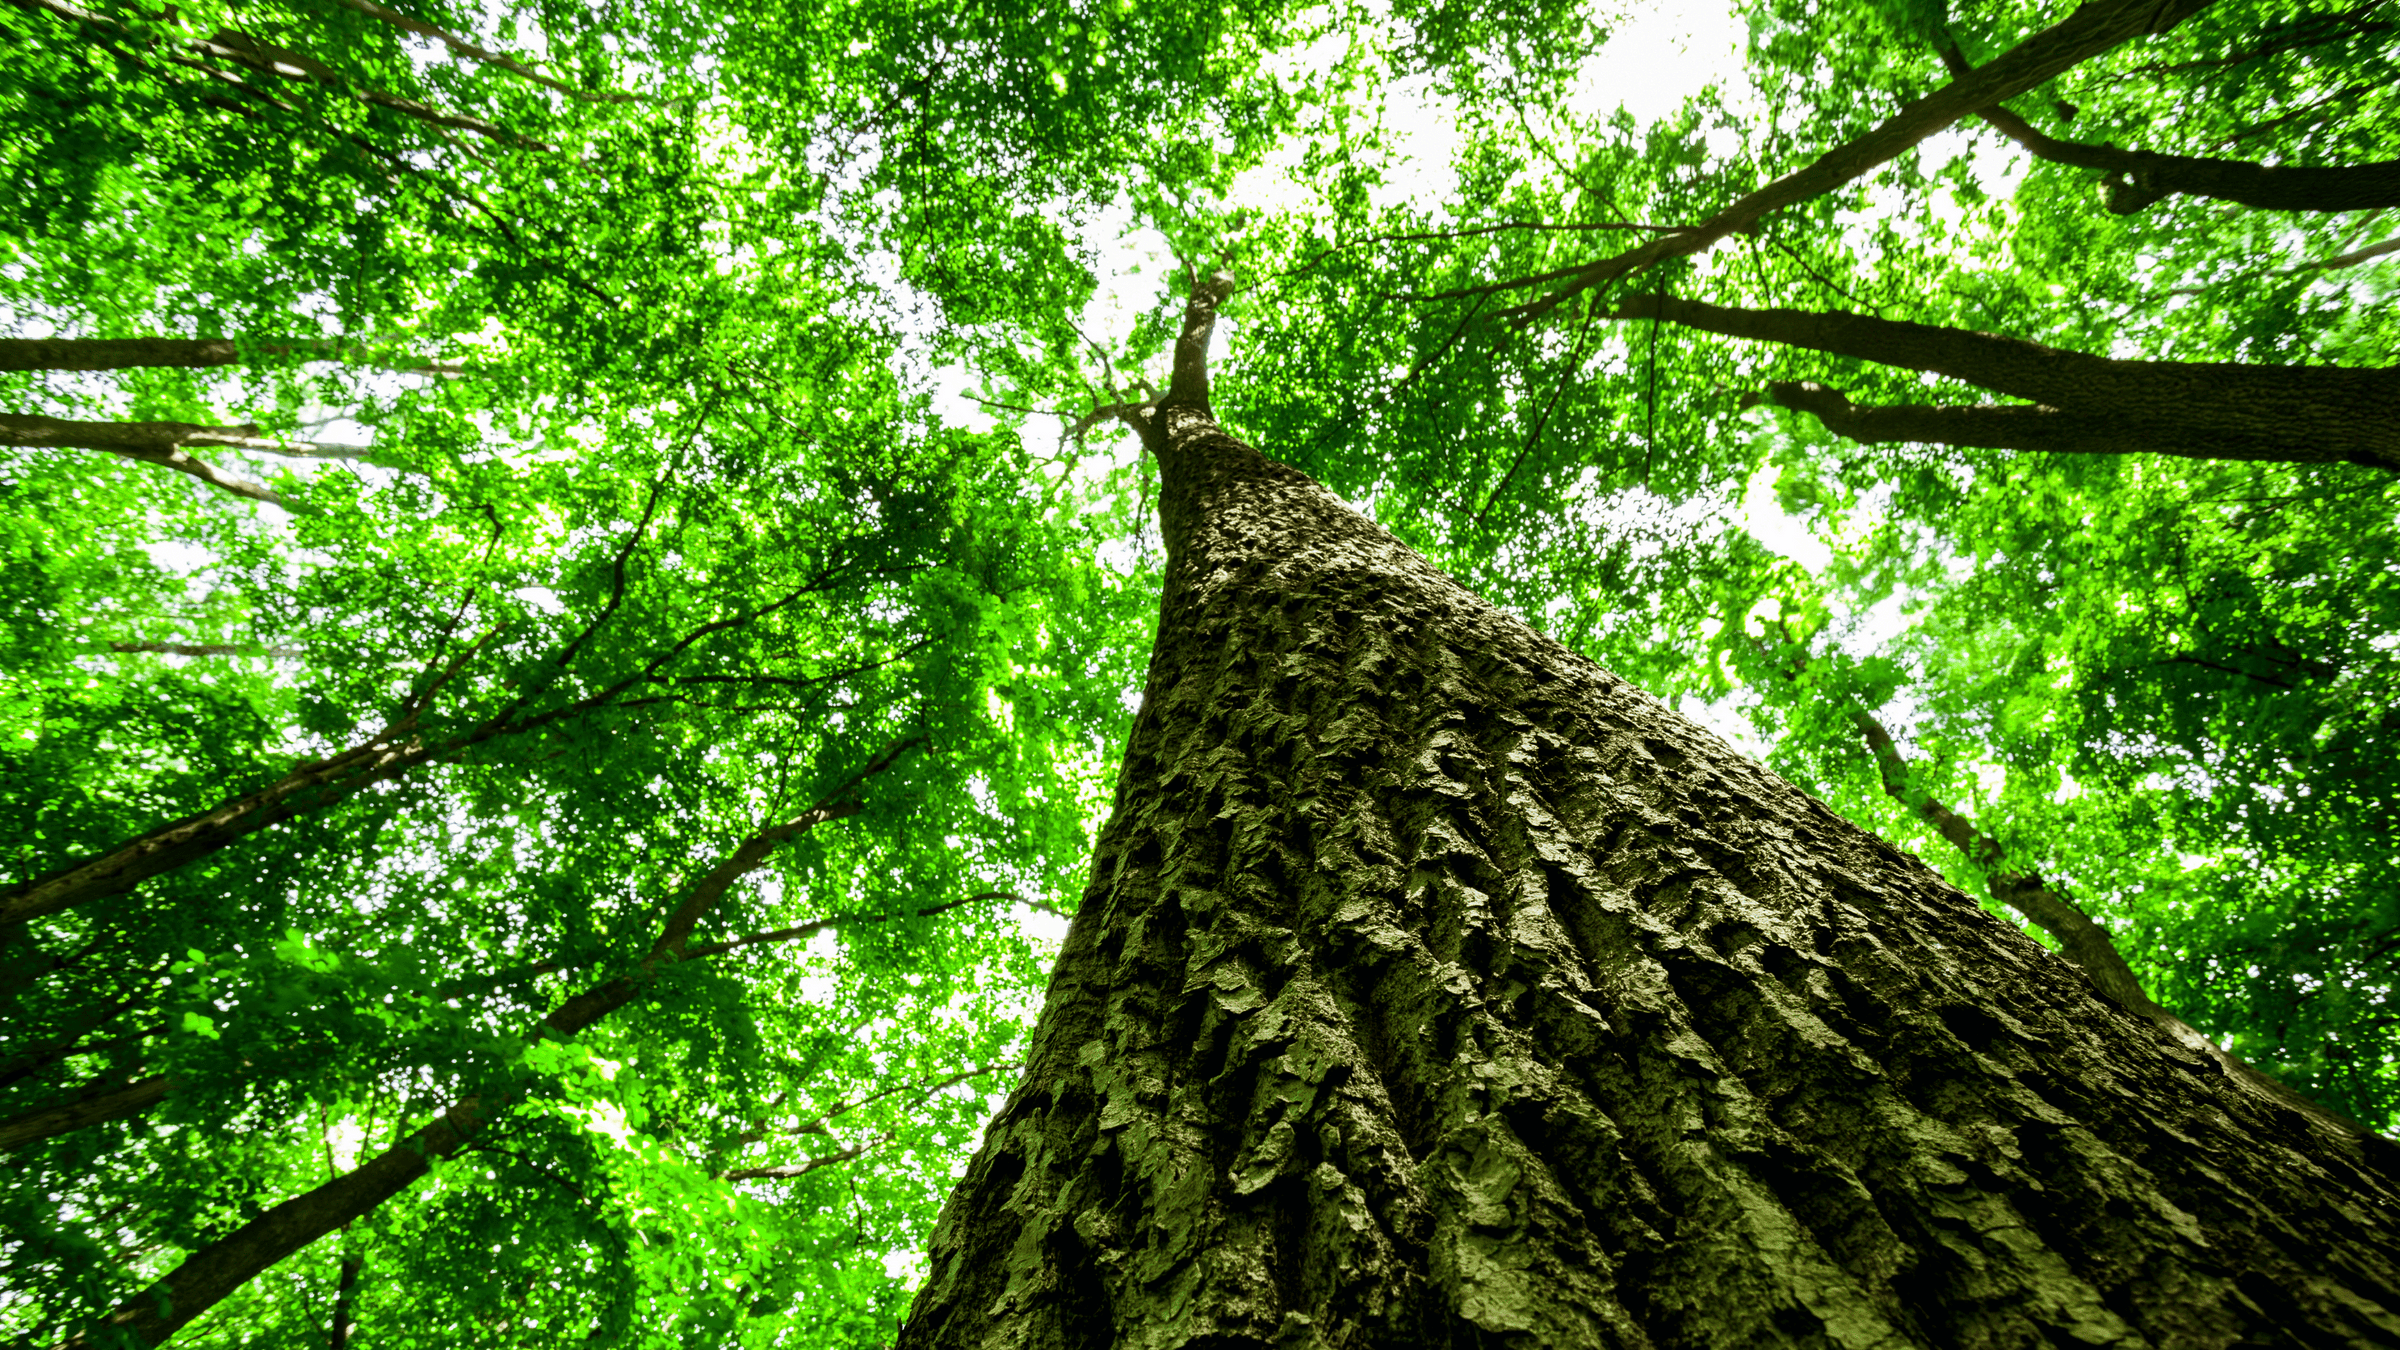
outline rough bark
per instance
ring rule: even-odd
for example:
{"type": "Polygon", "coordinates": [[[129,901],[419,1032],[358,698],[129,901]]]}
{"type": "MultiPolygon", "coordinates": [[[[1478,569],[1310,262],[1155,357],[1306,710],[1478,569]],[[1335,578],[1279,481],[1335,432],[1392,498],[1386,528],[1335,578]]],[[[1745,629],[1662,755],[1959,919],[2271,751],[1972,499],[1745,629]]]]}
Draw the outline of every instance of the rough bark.
{"type": "Polygon", "coordinates": [[[1225,435],[1178,387],[1141,421],[1160,464],[1168,566],[1157,645],[1115,803],[1032,1042],[1027,1071],[944,1212],[902,1347],[1644,1347],[2374,1344],[2400,1339],[2400,1193],[2378,1145],[2271,1101],[2098,996],[2087,977],[1941,880],[1630,686],[1476,598],[1309,480],[1225,435]]]}
{"type": "Polygon", "coordinates": [[[0,1123],[0,1152],[13,1151],[65,1133],[143,1113],[167,1096],[173,1087],[166,1075],[154,1075],[125,1084],[108,1086],[82,1093],[71,1100],[30,1110],[0,1123]]]}
{"type": "Polygon", "coordinates": [[[2400,421],[2389,414],[2400,402],[2400,369],[2108,359],[1988,333],[1842,312],[1724,307],[1666,295],[1628,297],[1611,311],[1619,320],[1662,320],[1698,330],[1928,372],[2034,402],[2031,406],[1855,406],[1842,393],[1807,381],[1771,384],[1771,402],[1812,413],[1838,434],[1859,441],[1913,441],[2071,453],[2157,452],[2191,457],[2289,462],[2352,462],[2400,470],[2400,421]]]}
{"type": "Polygon", "coordinates": [[[2361,1133],[2363,1126],[2300,1094],[2223,1047],[2156,1000],[2139,979],[2106,926],[2092,917],[2072,896],[2031,869],[2012,866],[1998,840],[1916,785],[1894,739],[1874,715],[1853,704],[1847,713],[1876,762],[1885,794],[1920,816],[1965,857],[1986,871],[1991,895],[2049,935],[2107,999],[2156,1026],[2164,1037],[2217,1061],[2226,1072],[2292,1108],[2318,1117],[2335,1129],[2361,1133]]]}
{"type": "MultiPolygon", "coordinates": [[[[2016,113],[1997,103],[1977,110],[1976,115],[2041,160],[2103,171],[2104,200],[2111,213],[2133,215],[2169,195],[2184,194],[2234,202],[2260,209],[2320,213],[2400,207],[2400,159],[2342,167],[2278,166],[2213,157],[2172,155],[2052,138],[2016,113]]],[[[1955,79],[1966,79],[1974,72],[1954,43],[1941,47],[1944,64],[1955,79]]]]}
{"type": "Polygon", "coordinates": [[[1689,229],[1572,270],[1566,282],[1539,300],[1503,313],[1526,323],[1548,314],[1580,292],[1671,258],[1699,253],[1778,210],[1834,190],[1902,154],[1978,110],[2001,103],[2137,36],[2166,32],[2214,0],[2088,0],[2063,21],[2033,35],[1980,68],[1907,105],[1868,132],[1827,152],[1801,169],[1760,187],[1689,229]]]}
{"type": "MultiPolygon", "coordinates": [[[[156,1345],[282,1259],[366,1216],[429,1172],[434,1162],[460,1152],[504,1102],[469,1095],[357,1168],[262,1212],[200,1250],[107,1316],[101,1325],[62,1344],[58,1350],[97,1350],[118,1345],[156,1345]]],[[[595,983],[561,1002],[532,1032],[534,1037],[572,1038],[644,993],[661,967],[686,958],[691,933],[738,879],[758,869],[779,846],[822,823],[856,814],[858,788],[918,744],[912,741],[891,747],[807,812],[753,835],[692,884],[665,919],[651,950],[630,973],[595,983]]]]}

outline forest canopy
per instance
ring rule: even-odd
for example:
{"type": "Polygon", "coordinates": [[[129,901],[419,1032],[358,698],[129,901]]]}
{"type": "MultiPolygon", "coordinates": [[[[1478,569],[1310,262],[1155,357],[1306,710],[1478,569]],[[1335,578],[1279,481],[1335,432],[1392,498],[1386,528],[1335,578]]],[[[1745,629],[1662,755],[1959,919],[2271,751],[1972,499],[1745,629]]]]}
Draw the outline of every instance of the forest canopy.
{"type": "Polygon", "coordinates": [[[2400,1128],[2400,485],[2400,6],[2385,0],[1826,5],[1788,0],[1660,12],[1573,3],[622,5],[13,0],[0,19],[0,800],[0,1332],[29,1344],[886,1344],[907,1306],[933,1216],[1013,1076],[1111,795],[1159,603],[1156,477],[1117,415],[1158,396],[1177,322],[1200,276],[1231,271],[1211,391],[1218,417],[1538,628],[1668,701],[2069,955],[2125,1006],[2191,1029],[2287,1089],[2382,1132],[2400,1128]]]}

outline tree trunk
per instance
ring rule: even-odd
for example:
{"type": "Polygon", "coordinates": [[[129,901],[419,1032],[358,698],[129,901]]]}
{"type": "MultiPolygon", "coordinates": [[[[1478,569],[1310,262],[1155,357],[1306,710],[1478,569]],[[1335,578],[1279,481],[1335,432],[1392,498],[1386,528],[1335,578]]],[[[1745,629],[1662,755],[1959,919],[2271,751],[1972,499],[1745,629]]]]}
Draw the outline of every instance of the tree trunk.
{"type": "Polygon", "coordinates": [[[91,371],[149,367],[205,368],[239,364],[244,357],[236,343],[223,339],[146,339],[0,339],[0,370],[24,371],[49,369],[91,371]]]}
{"type": "Polygon", "coordinates": [[[1219,290],[1196,297],[1168,396],[1136,414],[1160,463],[1168,571],[1154,658],[1109,823],[1035,1033],[1027,1071],[944,1213],[902,1347],[1623,1347],[2390,1344],[2400,1333],[2400,1191],[2383,1145],[2279,1105],[2100,998],[2084,975],[1941,880],[1630,686],[1478,599],[1308,479],[1219,431],[1194,364],[1219,290]]]}
{"type": "Polygon", "coordinates": [[[173,1085],[165,1075],[154,1075],[128,1083],[83,1092],[68,1101],[36,1108],[0,1123],[0,1152],[10,1152],[64,1133],[146,1112],[169,1094],[173,1085]]]}
{"type": "Polygon", "coordinates": [[[257,426],[213,427],[175,422],[89,422],[34,415],[0,414],[0,443],[40,448],[69,448],[97,450],[181,472],[234,495],[291,510],[300,510],[263,484],[212,465],[190,454],[187,445],[235,445],[257,436],[257,426]]]}
{"type": "MultiPolygon", "coordinates": [[[[139,338],[135,339],[32,339],[0,338],[0,371],[66,370],[93,371],[138,368],[209,368],[240,364],[244,359],[242,346],[226,339],[139,338]]],[[[320,340],[295,343],[253,344],[248,350],[259,355],[307,354],[309,359],[371,361],[373,353],[356,344],[320,340]]],[[[429,362],[406,366],[383,365],[379,367],[404,373],[463,376],[468,371],[459,365],[429,362]]]]}

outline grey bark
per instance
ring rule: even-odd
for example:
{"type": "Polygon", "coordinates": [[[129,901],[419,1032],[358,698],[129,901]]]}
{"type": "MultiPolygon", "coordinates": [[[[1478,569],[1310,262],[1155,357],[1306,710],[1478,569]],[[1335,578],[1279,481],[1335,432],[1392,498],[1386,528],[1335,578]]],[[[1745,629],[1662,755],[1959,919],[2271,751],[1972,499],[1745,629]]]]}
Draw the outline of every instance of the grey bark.
{"type": "MultiPolygon", "coordinates": [[[[1114,806],[1032,1042],[1027,1071],[943,1213],[901,1348],[1665,1347],[2391,1344],[2400,1335],[2400,1196],[2381,1145],[2280,1105],[2098,996],[2087,977],[1941,880],[1632,687],[1476,598],[1314,483],[1220,431],[1180,360],[1176,388],[1138,420],[1160,464],[1168,566],[1156,649],[1114,806]]],[[[1181,350],[1203,349],[1214,292],[1197,298],[1181,350]]]]}
{"type": "Polygon", "coordinates": [[[176,422],[91,422],[32,415],[0,414],[0,443],[39,448],[67,448],[96,450],[182,473],[237,496],[294,511],[303,510],[264,485],[242,475],[216,467],[191,453],[190,446],[238,445],[258,434],[255,425],[216,427],[176,422]]]}

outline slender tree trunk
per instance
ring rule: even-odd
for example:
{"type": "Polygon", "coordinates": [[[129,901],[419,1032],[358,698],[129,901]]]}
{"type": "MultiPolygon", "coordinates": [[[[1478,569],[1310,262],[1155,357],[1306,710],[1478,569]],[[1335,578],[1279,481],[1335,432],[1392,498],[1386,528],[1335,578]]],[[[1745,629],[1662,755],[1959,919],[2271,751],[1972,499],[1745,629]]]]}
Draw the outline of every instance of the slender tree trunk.
{"type": "Polygon", "coordinates": [[[2400,1195],[2382,1145],[2283,1107],[2099,997],[2083,972],[1658,703],[1468,593],[1319,487],[1218,430],[1196,365],[1218,289],[1196,297],[1169,395],[1141,421],[1160,466],[1168,567],[1157,646],[1110,822],[1034,1036],[1027,1071],[944,1213],[902,1347],[1645,1347],[2389,1344],[2400,1334],[2400,1195]]]}
{"type": "Polygon", "coordinates": [[[58,1135],[145,1112],[169,1094],[173,1085],[166,1075],[153,1075],[133,1082],[85,1092],[69,1101],[37,1108],[0,1123],[0,1152],[13,1151],[58,1135]]]}
{"type": "Polygon", "coordinates": [[[345,1255],[339,1263],[335,1298],[327,1336],[329,1350],[347,1350],[353,1328],[353,1298],[362,1268],[362,1259],[356,1255],[345,1255]]]}
{"type": "MultiPolygon", "coordinates": [[[[34,339],[0,338],[0,371],[66,370],[91,371],[143,368],[212,368],[239,364],[245,359],[242,346],[226,339],[139,338],[135,339],[34,339]]],[[[356,344],[332,341],[253,343],[247,350],[262,355],[302,354],[312,360],[372,360],[370,351],[356,344]]],[[[421,363],[413,365],[380,367],[405,373],[454,376],[469,373],[456,364],[421,363]]]]}
{"type": "Polygon", "coordinates": [[[238,364],[244,358],[236,343],[222,339],[0,339],[0,371],[59,370],[97,371],[147,367],[209,368],[238,364]]]}
{"type": "Polygon", "coordinates": [[[175,422],[89,422],[32,415],[0,414],[0,443],[32,447],[92,449],[181,472],[234,495],[291,510],[299,510],[266,486],[239,474],[220,469],[194,456],[187,447],[195,445],[233,445],[257,436],[257,426],[215,427],[175,422]]]}

